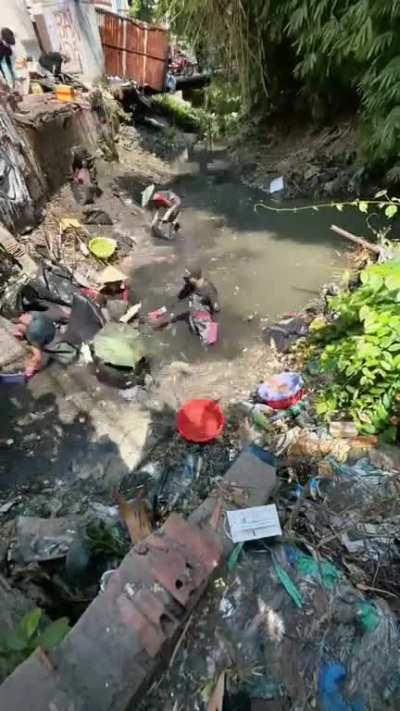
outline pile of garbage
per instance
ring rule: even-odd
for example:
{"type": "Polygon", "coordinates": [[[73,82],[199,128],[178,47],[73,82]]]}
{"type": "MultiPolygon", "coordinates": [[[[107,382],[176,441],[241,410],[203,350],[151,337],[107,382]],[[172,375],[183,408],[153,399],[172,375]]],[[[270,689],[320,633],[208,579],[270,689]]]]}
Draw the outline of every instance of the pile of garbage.
{"type": "MultiPolygon", "coordinates": [[[[278,506],[286,534],[310,549],[326,556],[342,570],[357,589],[372,594],[381,594],[397,613],[400,587],[397,582],[399,559],[397,536],[400,510],[398,506],[398,474],[400,470],[400,460],[397,447],[382,443],[377,434],[360,433],[359,423],[343,417],[324,421],[318,413],[315,404],[315,390],[321,387],[321,378],[309,369],[305,377],[291,370],[266,378],[248,401],[240,404],[250,421],[249,438],[279,457],[280,486],[278,506]]],[[[282,355],[282,362],[293,365],[300,361],[290,347],[313,329],[328,328],[331,312],[322,308],[318,316],[313,309],[284,319],[268,329],[267,338],[282,355]]],[[[369,284],[375,273],[382,273],[381,282],[374,282],[374,289],[385,289],[385,281],[393,273],[390,261],[386,265],[368,268],[361,274],[362,284],[369,284]]],[[[393,431],[397,424],[392,417],[393,431]]]]}
{"type": "Polygon", "coordinates": [[[355,586],[364,591],[379,592],[391,603],[397,600],[399,593],[398,574],[400,559],[400,550],[398,544],[398,530],[400,510],[398,503],[398,472],[385,471],[377,467],[365,457],[351,466],[342,464],[329,457],[333,475],[312,477],[304,486],[297,486],[288,493],[287,505],[290,512],[288,523],[291,532],[341,565],[355,586]]]}
{"type": "Polygon", "coordinates": [[[285,371],[266,379],[248,401],[243,401],[240,405],[250,422],[250,435],[253,440],[278,456],[285,456],[285,462],[293,471],[297,469],[300,473],[304,464],[313,465],[316,471],[323,474],[331,471],[326,459],[329,455],[333,455],[340,462],[356,459],[376,446],[378,441],[376,437],[359,435],[356,427],[352,422],[342,421],[331,421],[329,425],[323,424],[315,413],[311,392],[307,390],[302,376],[292,371],[285,371]],[[280,387],[283,395],[280,400],[271,400],[270,392],[280,387]]]}
{"type": "MultiPolygon", "coordinates": [[[[399,576],[400,548],[398,544],[400,459],[395,448],[376,449],[377,442],[359,436],[352,422],[332,422],[329,428],[321,426],[304,391],[304,382],[297,372],[285,372],[270,377],[259,386],[252,401],[241,403],[242,412],[253,421],[248,440],[259,440],[263,454],[275,463],[278,481],[269,506],[245,509],[236,500],[237,511],[226,511],[225,530],[236,544],[227,564],[203,603],[200,613],[192,617],[176,647],[166,674],[148,693],[141,709],[165,708],[169,711],[185,707],[189,698],[194,708],[212,711],[225,708],[231,711],[265,709],[320,708],[326,711],[360,711],[378,708],[396,709],[400,701],[400,666],[397,652],[400,641],[397,619],[400,596],[399,576]]],[[[239,463],[246,450],[235,460],[239,463]]]]}
{"type": "Polygon", "coordinates": [[[230,711],[278,709],[284,711],[294,708],[319,708],[325,711],[359,711],[378,708],[394,709],[398,707],[400,696],[399,633],[395,617],[383,600],[368,600],[352,586],[341,570],[313,550],[307,551],[291,543],[260,543],[248,545],[237,565],[217,579],[200,612],[192,621],[184,639],[180,644],[173,664],[146,697],[141,709],[163,708],[169,711],[184,707],[190,698],[192,707],[209,711],[225,708],[230,711]]]}
{"type": "MultiPolygon", "coordinates": [[[[6,626],[13,635],[16,631],[23,614],[40,607],[51,620],[67,617],[72,624],[77,621],[88,605],[105,586],[111,574],[119,565],[132,546],[148,536],[152,530],[148,508],[140,493],[135,499],[128,501],[116,490],[111,503],[106,504],[93,498],[88,503],[85,512],[60,514],[56,508],[52,517],[29,514],[29,506],[15,498],[0,507],[1,535],[0,562],[0,599],[7,603],[7,608],[2,612],[4,618],[8,617],[6,626]],[[12,589],[16,597],[14,604],[4,597],[4,591],[12,589]],[[21,513],[13,516],[15,510],[21,513]]],[[[6,657],[8,665],[0,665],[0,681],[13,670],[11,649],[3,647],[9,643],[2,638],[0,648],[6,657]]],[[[24,659],[15,659],[15,666],[24,659]]],[[[56,504],[58,500],[54,499],[48,503],[56,504]]],[[[31,651],[27,646],[26,655],[31,651]]]]}
{"type": "MultiPolygon", "coordinates": [[[[11,272],[11,277],[4,286],[0,306],[2,312],[14,325],[14,336],[26,345],[27,357],[24,370],[17,372],[11,366],[2,369],[0,376],[3,382],[24,382],[53,360],[66,366],[82,358],[84,365],[93,364],[100,379],[114,378],[122,383],[121,387],[134,385],[145,373],[146,348],[138,328],[140,305],[135,294],[130,287],[126,274],[112,265],[95,270],[88,258],[89,250],[97,254],[98,250],[109,248],[111,240],[98,238],[85,242],[87,235],[76,219],[61,220],[59,235],[47,246],[52,259],[34,267],[30,275],[18,270],[11,272]],[[81,269],[77,268],[76,255],[73,266],[68,258],[68,250],[75,255],[80,254],[81,269]]],[[[115,249],[116,243],[110,246],[115,249]]]]}
{"type": "Polygon", "coordinates": [[[7,552],[8,568],[12,583],[45,609],[53,610],[55,597],[75,620],[91,598],[107,584],[107,579],[131,544],[139,541],[160,525],[171,510],[187,514],[214,490],[218,498],[223,474],[232,466],[256,466],[239,433],[247,416],[253,423],[248,435],[253,453],[276,465],[277,481],[269,506],[243,510],[244,502],[232,501],[224,525],[236,544],[226,566],[206,598],[200,612],[190,619],[165,675],[143,700],[147,709],[164,708],[170,711],[184,707],[190,697],[193,707],[201,709],[262,709],[273,703],[277,709],[290,709],[295,704],[310,708],[359,710],[378,707],[383,698],[387,709],[397,709],[400,696],[399,634],[396,619],[400,590],[397,582],[400,557],[397,534],[400,517],[397,474],[398,466],[391,449],[377,450],[371,441],[362,441],[351,423],[335,422],[328,428],[321,427],[310,403],[302,377],[292,370],[267,378],[257,389],[252,401],[235,406],[235,418],[230,411],[221,438],[204,444],[189,442],[174,431],[175,421],[167,426],[139,469],[125,477],[114,502],[93,503],[85,516],[62,516],[46,519],[21,515],[14,521],[7,552]],[[252,526],[243,528],[244,515],[252,526]]]}

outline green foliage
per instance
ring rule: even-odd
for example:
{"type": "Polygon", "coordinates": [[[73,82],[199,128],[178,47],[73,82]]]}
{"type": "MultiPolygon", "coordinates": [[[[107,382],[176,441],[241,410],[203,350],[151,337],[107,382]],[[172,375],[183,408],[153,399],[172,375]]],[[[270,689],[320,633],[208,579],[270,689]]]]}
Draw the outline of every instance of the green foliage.
{"type": "Polygon", "coordinates": [[[333,92],[339,93],[341,86],[358,94],[361,104],[362,130],[362,145],[371,162],[386,161],[396,157],[398,151],[400,107],[399,73],[400,69],[400,5],[396,0],[316,0],[290,0],[289,4],[291,9],[286,31],[295,45],[297,62],[294,73],[305,83],[306,88],[315,87],[327,98],[334,97],[333,92]]]}
{"type": "Polygon", "coordinates": [[[138,19],[145,22],[153,22],[156,14],[157,0],[133,0],[129,11],[129,15],[133,18],[138,19]]]}
{"type": "Polygon", "coordinates": [[[237,81],[231,80],[224,80],[220,78],[216,78],[207,89],[205,95],[205,110],[202,116],[202,125],[207,124],[212,126],[212,133],[214,137],[232,135],[237,131],[241,117],[242,103],[240,88],[237,81]]]}
{"type": "Polygon", "coordinates": [[[200,126],[200,122],[197,110],[193,108],[192,104],[172,94],[164,93],[166,94],[160,94],[153,97],[153,102],[158,108],[160,112],[171,120],[173,124],[185,130],[197,130],[200,126]]]}
{"type": "Polygon", "coordinates": [[[391,261],[366,267],[361,274],[361,286],[353,292],[346,291],[330,300],[330,306],[338,319],[312,336],[321,346],[318,364],[320,373],[328,376],[328,381],[318,394],[317,405],[318,413],[328,418],[338,412],[344,412],[352,417],[361,432],[372,434],[385,432],[390,439],[395,431],[391,426],[400,387],[400,261],[391,261]]]}
{"type": "Polygon", "coordinates": [[[89,549],[94,555],[122,559],[128,550],[128,545],[117,527],[108,527],[102,522],[96,522],[89,523],[86,529],[86,538],[89,549]]]}
{"type": "Polygon", "coordinates": [[[283,93],[290,92],[308,106],[314,116],[330,117],[338,107],[345,108],[357,100],[360,106],[360,146],[370,163],[394,164],[397,158],[400,134],[400,3],[396,0],[246,0],[231,0],[229,4],[207,0],[160,0],[158,7],[160,13],[168,17],[175,32],[188,38],[195,47],[205,47],[222,61],[228,74],[238,76],[242,101],[249,107],[260,104],[269,112],[278,106],[283,93]]]}
{"type": "Polygon", "coordinates": [[[67,618],[63,617],[47,625],[42,624],[43,611],[39,608],[35,608],[25,614],[18,624],[15,629],[8,633],[4,634],[0,637],[0,655],[5,662],[7,673],[11,673],[12,670],[26,659],[36,648],[40,647],[47,652],[57,646],[64,638],[69,630],[69,622],[67,618]]]}
{"type": "Polygon", "coordinates": [[[205,93],[204,108],[194,108],[192,104],[173,94],[163,94],[153,97],[153,101],[157,106],[159,111],[170,119],[175,126],[188,131],[199,131],[203,136],[214,138],[233,134],[237,129],[240,120],[241,94],[237,83],[215,79],[205,93]]]}

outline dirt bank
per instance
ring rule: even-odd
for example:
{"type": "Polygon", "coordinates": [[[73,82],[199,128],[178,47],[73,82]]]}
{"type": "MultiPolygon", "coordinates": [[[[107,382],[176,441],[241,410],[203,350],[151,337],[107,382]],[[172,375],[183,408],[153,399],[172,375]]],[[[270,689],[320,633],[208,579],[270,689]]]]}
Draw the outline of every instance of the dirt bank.
{"type": "Polygon", "coordinates": [[[278,123],[260,125],[248,136],[236,143],[234,151],[243,180],[247,184],[269,193],[270,181],[280,175],[284,178],[285,188],[283,194],[284,199],[310,199],[355,197],[368,194],[374,189],[367,170],[356,154],[355,123],[354,119],[340,119],[329,125],[319,128],[285,119],[278,123]]]}

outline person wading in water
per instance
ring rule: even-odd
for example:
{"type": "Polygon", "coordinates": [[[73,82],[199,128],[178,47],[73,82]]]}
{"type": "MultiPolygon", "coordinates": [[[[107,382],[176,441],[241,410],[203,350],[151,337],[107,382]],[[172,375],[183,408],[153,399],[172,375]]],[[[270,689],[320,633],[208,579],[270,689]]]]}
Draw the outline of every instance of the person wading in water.
{"type": "Polygon", "coordinates": [[[157,191],[154,185],[150,185],[143,193],[142,204],[144,208],[149,205],[156,210],[151,225],[152,231],[156,237],[173,239],[175,233],[180,227],[178,220],[181,210],[182,203],[181,199],[177,194],[170,190],[157,191]],[[163,226],[168,225],[168,234],[164,233],[163,226]]]}
{"type": "Polygon", "coordinates": [[[187,267],[183,276],[184,284],[178,295],[179,300],[189,299],[189,311],[175,317],[171,320],[182,320],[187,317],[191,329],[200,339],[203,345],[211,345],[216,342],[218,333],[218,325],[215,319],[216,314],[221,311],[217,289],[212,282],[203,277],[202,270],[197,267],[187,267]]]}

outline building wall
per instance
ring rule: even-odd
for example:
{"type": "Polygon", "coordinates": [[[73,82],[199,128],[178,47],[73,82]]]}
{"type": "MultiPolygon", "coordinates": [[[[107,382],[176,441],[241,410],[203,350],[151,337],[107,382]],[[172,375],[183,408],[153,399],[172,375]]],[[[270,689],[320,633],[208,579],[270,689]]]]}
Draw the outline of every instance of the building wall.
{"type": "Polygon", "coordinates": [[[70,62],[64,66],[67,71],[80,74],[85,81],[92,82],[100,78],[104,72],[104,60],[95,9],[91,0],[36,0],[33,4],[34,15],[42,45],[46,51],[59,51],[65,54],[70,58],[70,62]]]}
{"type": "Polygon", "coordinates": [[[93,5],[100,9],[106,10],[120,14],[128,14],[129,10],[129,5],[128,0],[92,0],[93,5]]]}
{"type": "Polygon", "coordinates": [[[0,27],[9,27],[15,34],[16,37],[15,58],[22,57],[31,56],[37,60],[40,50],[25,0],[0,0],[0,27]]]}

